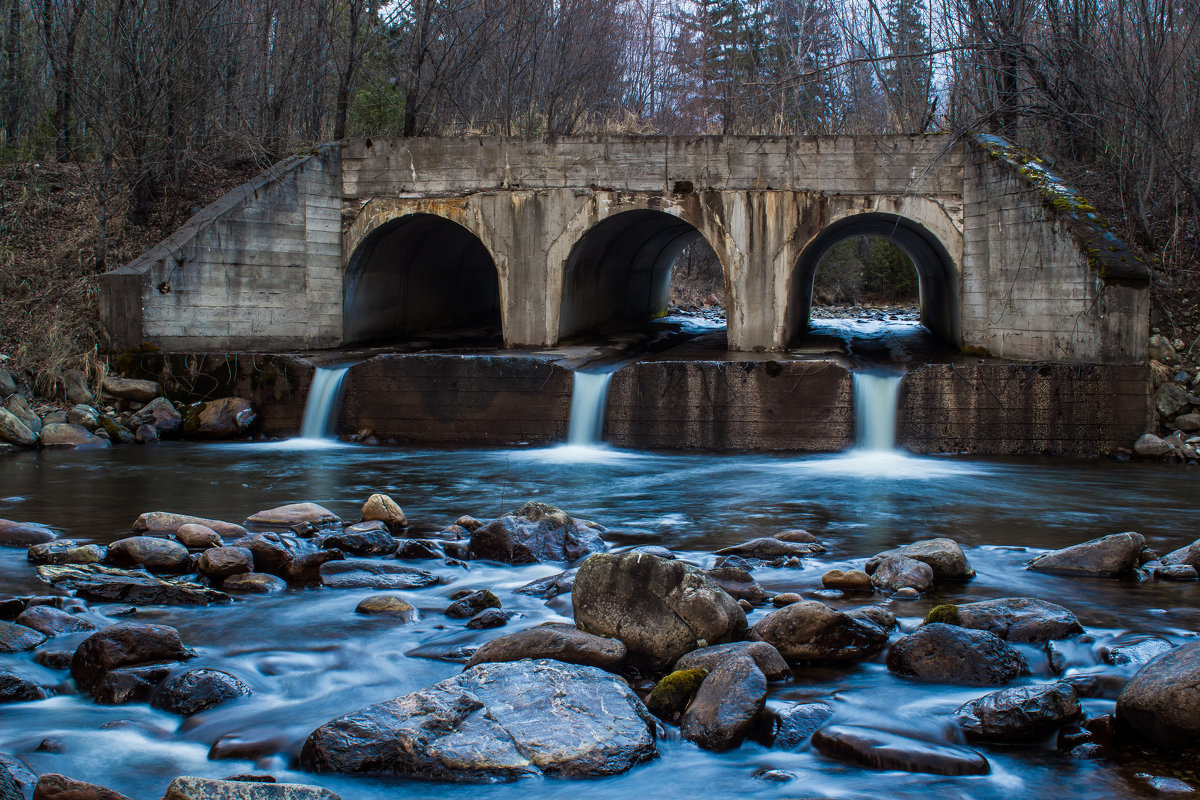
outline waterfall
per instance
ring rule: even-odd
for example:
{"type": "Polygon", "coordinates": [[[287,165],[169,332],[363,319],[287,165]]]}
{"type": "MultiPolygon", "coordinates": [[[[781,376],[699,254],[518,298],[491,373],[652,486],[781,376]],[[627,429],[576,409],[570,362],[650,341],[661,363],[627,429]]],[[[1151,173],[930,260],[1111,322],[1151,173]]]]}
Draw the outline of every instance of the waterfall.
{"type": "Polygon", "coordinates": [[[603,444],[603,427],[607,393],[613,372],[594,372],[590,373],[575,371],[574,375],[568,437],[568,445],[577,446],[595,447],[603,444]]]}
{"type": "Polygon", "coordinates": [[[317,367],[314,374],[307,399],[300,432],[300,438],[306,440],[322,440],[329,439],[336,422],[339,395],[342,382],[351,365],[344,365],[330,368],[317,367]]]}
{"type": "Polygon", "coordinates": [[[861,451],[887,452],[896,451],[896,418],[901,375],[861,373],[855,372],[853,376],[855,403],[857,449],[861,451]]]}

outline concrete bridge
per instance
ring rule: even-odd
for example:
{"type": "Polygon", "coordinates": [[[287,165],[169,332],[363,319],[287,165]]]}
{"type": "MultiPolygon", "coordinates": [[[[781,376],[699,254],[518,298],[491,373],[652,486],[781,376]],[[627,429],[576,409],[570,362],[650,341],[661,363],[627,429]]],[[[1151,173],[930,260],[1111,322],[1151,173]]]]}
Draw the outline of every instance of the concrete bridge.
{"type": "Polygon", "coordinates": [[[1125,365],[1145,360],[1149,273],[1080,198],[1038,160],[991,136],[961,140],[941,135],[848,137],[638,137],[375,139],[328,146],[278,166],[199,213],[174,235],[131,264],[102,276],[101,314],[113,352],[151,344],[167,351],[296,351],[405,337],[447,325],[492,326],[509,346],[552,346],[565,337],[611,323],[654,317],[665,309],[674,254],[699,235],[712,246],[725,273],[729,348],[740,351],[783,351],[807,326],[815,268],[829,247],[850,236],[867,233],[892,239],[912,256],[919,273],[923,322],[962,350],[1010,359],[1125,365]]]}

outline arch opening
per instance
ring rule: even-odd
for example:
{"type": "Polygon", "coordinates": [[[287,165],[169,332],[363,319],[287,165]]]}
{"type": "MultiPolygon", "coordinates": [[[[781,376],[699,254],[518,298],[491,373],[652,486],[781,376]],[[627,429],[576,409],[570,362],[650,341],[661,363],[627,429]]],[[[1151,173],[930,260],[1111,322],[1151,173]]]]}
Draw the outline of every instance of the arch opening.
{"type": "Polygon", "coordinates": [[[714,263],[720,271],[719,260],[699,230],[689,223],[663,211],[639,209],[619,213],[600,222],[584,234],[571,250],[565,266],[559,321],[559,338],[642,323],[664,316],[674,302],[683,307],[705,305],[723,307],[725,292],[724,277],[720,278],[718,288],[711,276],[714,263]],[[683,280],[673,282],[673,275],[682,276],[683,280]]]}
{"type": "MultiPolygon", "coordinates": [[[[815,281],[818,270],[831,252],[848,241],[859,240],[881,241],[896,246],[907,258],[916,276],[916,291],[921,325],[946,343],[957,346],[959,342],[958,283],[957,274],[952,258],[935,236],[918,223],[899,215],[882,213],[864,213],[841,219],[829,225],[805,247],[792,272],[789,293],[787,323],[788,342],[792,343],[811,328],[815,281]]],[[[881,272],[892,271],[890,288],[904,296],[904,265],[896,262],[885,253],[880,254],[888,263],[881,264],[881,272]]]]}
{"type": "Polygon", "coordinates": [[[353,253],[346,270],[344,293],[344,343],[349,344],[404,339],[431,333],[452,334],[460,338],[489,339],[501,336],[502,322],[498,274],[493,259],[479,238],[458,223],[432,214],[418,213],[395,218],[372,231],[353,253]]]}

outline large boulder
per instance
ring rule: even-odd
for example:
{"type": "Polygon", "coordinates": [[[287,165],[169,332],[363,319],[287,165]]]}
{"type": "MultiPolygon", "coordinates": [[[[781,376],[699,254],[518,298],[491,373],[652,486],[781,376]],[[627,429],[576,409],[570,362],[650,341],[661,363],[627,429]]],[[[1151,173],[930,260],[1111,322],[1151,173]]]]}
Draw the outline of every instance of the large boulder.
{"type": "Polygon", "coordinates": [[[164,579],[144,572],[128,570],[94,564],[47,564],[36,567],[39,577],[57,587],[71,589],[90,599],[136,604],[193,605],[225,604],[231,602],[230,596],[202,585],[181,579],[164,579]]]}
{"type": "Polygon", "coordinates": [[[56,532],[47,526],[35,523],[29,523],[0,519],[0,546],[27,547],[51,541],[58,537],[56,532]]]}
{"type": "Polygon", "coordinates": [[[604,529],[594,523],[576,519],[561,510],[543,503],[529,502],[515,512],[500,517],[470,533],[469,558],[498,561],[513,564],[525,564],[545,561],[572,562],[604,550],[605,545],[601,535],[604,529]]]}
{"type": "Polygon", "coordinates": [[[1192,643],[1175,648],[1154,658],[1143,666],[1126,685],[1117,700],[1116,715],[1119,724],[1135,736],[1152,744],[1167,748],[1193,748],[1200,735],[1200,643],[1192,643]]]}
{"type": "Polygon", "coordinates": [[[152,426],[159,436],[170,436],[178,433],[182,426],[182,416],[172,403],[166,397],[159,397],[150,401],[145,406],[130,417],[130,426],[136,429],[146,425],[152,426]]]}
{"type": "Polygon", "coordinates": [[[738,747],[762,712],[767,692],[767,679],[752,659],[745,655],[722,660],[718,668],[707,675],[696,694],[680,718],[680,732],[682,737],[708,750],[721,751],[738,747]]]}
{"type": "Polygon", "coordinates": [[[198,410],[188,414],[184,421],[184,432],[198,438],[213,439],[228,438],[246,433],[256,420],[257,415],[249,401],[238,397],[227,397],[204,402],[198,410]]]}
{"type": "Polygon", "coordinates": [[[181,572],[189,565],[188,550],[184,545],[168,539],[146,536],[134,536],[112,542],[108,547],[107,556],[109,562],[119,567],[142,567],[153,572],[181,572]]]}
{"type": "Polygon", "coordinates": [[[935,538],[919,541],[879,553],[867,562],[865,570],[868,574],[872,574],[882,561],[889,556],[902,556],[925,563],[932,569],[934,581],[959,581],[972,579],[975,574],[959,544],[950,538],[935,538]]]}
{"type": "Polygon", "coordinates": [[[130,623],[121,623],[102,630],[85,639],[76,650],[71,663],[71,674],[81,691],[90,692],[106,674],[116,669],[146,665],[158,662],[177,662],[195,657],[195,653],[183,644],[177,630],[171,626],[130,623]]]}
{"type": "Polygon", "coordinates": [[[24,447],[36,447],[39,440],[37,434],[30,430],[24,422],[6,408],[0,407],[0,442],[6,442],[24,447]]]}
{"type": "Polygon", "coordinates": [[[888,634],[882,627],[865,617],[836,610],[818,601],[801,601],[776,610],[758,621],[752,629],[752,638],[771,643],[788,662],[832,662],[861,660],[876,655],[887,645],[888,634]]]}
{"type": "Polygon", "coordinates": [[[323,585],[333,588],[365,588],[387,590],[401,590],[422,588],[438,584],[441,580],[437,574],[389,561],[384,562],[358,559],[328,561],[320,566],[320,580],[323,585]]]}
{"type": "Polygon", "coordinates": [[[888,669],[900,675],[926,681],[971,684],[1004,684],[1018,675],[1029,673],[1029,666],[1023,655],[1002,639],[986,631],[972,630],[942,623],[925,624],[914,633],[898,640],[889,649],[886,660],[888,669]]]}
{"type": "Polygon", "coordinates": [[[1083,629],[1074,614],[1063,606],[1034,598],[1005,598],[955,605],[949,604],[935,607],[926,618],[926,622],[955,624],[965,628],[987,631],[1007,641],[1029,643],[1038,643],[1066,638],[1082,633],[1083,629]]]}
{"type": "Polygon", "coordinates": [[[2,407],[13,415],[35,435],[39,434],[43,426],[43,421],[31,407],[25,397],[19,394],[14,394],[3,400],[2,407]]]}
{"type": "Polygon", "coordinates": [[[323,787],[297,784],[241,780],[218,780],[186,776],[177,778],[168,786],[162,800],[341,800],[340,796],[323,787]]]}
{"type": "Polygon", "coordinates": [[[136,533],[151,531],[175,534],[183,525],[201,525],[214,531],[222,536],[235,537],[247,536],[248,532],[243,526],[218,520],[170,512],[154,511],[141,514],[132,526],[132,531],[136,533]]]}
{"type": "Polygon", "coordinates": [[[1076,691],[1069,684],[1057,683],[1048,685],[1017,687],[1001,690],[970,701],[957,709],[955,715],[957,722],[970,737],[986,741],[1019,743],[1035,741],[1046,737],[1066,724],[1079,720],[1083,715],[1076,691]]]}
{"type": "Polygon", "coordinates": [[[153,706],[181,716],[190,716],[213,707],[230,699],[251,695],[251,689],[243,681],[223,671],[205,668],[201,668],[188,671],[167,680],[158,687],[150,701],[153,706]]]}
{"type": "Polygon", "coordinates": [[[143,403],[148,403],[154,400],[162,394],[161,386],[157,382],[147,380],[123,378],[111,375],[104,378],[101,385],[104,392],[113,397],[143,403]]]}
{"type": "Polygon", "coordinates": [[[585,632],[621,640],[628,648],[630,662],[637,667],[656,672],[667,669],[686,653],[699,647],[742,639],[746,630],[745,615],[738,602],[695,567],[676,560],[668,560],[644,553],[631,552],[619,554],[596,553],[583,563],[576,577],[572,599],[576,624],[585,632]]]}
{"type": "Polygon", "coordinates": [[[978,752],[962,746],[926,741],[898,734],[852,725],[830,725],[815,732],[812,738],[813,745],[824,755],[878,770],[894,770],[952,776],[986,774],[991,770],[987,760],[978,752]]]}
{"type": "Polygon", "coordinates": [[[42,633],[24,625],[4,621],[0,621],[0,653],[11,653],[32,650],[46,641],[47,637],[42,633]]]}
{"type": "Polygon", "coordinates": [[[541,774],[568,777],[615,775],[656,756],[654,721],[644,705],[623,681],[597,668],[545,659],[510,663],[480,664],[436,685],[390,701],[371,706],[322,725],[306,740],[299,760],[305,768],[319,772],[360,773],[391,773],[435,780],[503,780],[541,774]]]}
{"type": "Polygon", "coordinates": [[[51,423],[44,426],[40,436],[41,445],[45,448],[102,449],[110,447],[111,443],[109,439],[95,435],[86,428],[79,425],[67,423],[51,423]]]}
{"type": "Polygon", "coordinates": [[[485,643],[474,652],[466,664],[467,668],[483,663],[511,662],[526,659],[551,659],[564,662],[596,667],[608,671],[615,671],[626,658],[627,648],[619,639],[597,636],[584,632],[571,625],[552,622],[495,638],[485,643]]]}
{"type": "Polygon", "coordinates": [[[316,528],[340,524],[341,520],[337,515],[316,503],[304,502],[284,505],[258,512],[247,518],[244,524],[248,526],[269,527],[289,527],[306,523],[316,528]]]}
{"type": "Polygon", "coordinates": [[[1125,532],[1106,536],[1044,554],[1030,561],[1027,568],[1034,571],[1066,575],[1094,577],[1119,577],[1131,574],[1138,565],[1139,556],[1145,548],[1144,536],[1135,532],[1125,532]]]}

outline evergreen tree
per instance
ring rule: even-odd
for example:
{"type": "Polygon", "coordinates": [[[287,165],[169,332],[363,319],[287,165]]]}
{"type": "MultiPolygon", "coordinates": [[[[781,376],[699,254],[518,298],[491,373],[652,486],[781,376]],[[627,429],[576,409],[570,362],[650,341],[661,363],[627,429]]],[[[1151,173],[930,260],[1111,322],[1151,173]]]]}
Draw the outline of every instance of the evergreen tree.
{"type": "Polygon", "coordinates": [[[903,132],[924,133],[931,121],[934,102],[931,96],[932,86],[932,62],[929,32],[924,20],[925,8],[921,0],[888,0],[886,9],[889,29],[888,34],[893,58],[891,66],[883,70],[883,80],[899,130],[903,132]]]}

